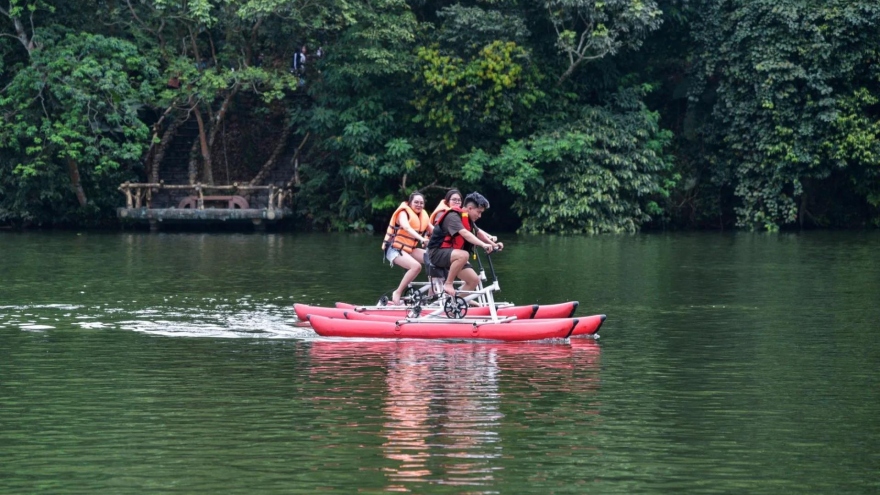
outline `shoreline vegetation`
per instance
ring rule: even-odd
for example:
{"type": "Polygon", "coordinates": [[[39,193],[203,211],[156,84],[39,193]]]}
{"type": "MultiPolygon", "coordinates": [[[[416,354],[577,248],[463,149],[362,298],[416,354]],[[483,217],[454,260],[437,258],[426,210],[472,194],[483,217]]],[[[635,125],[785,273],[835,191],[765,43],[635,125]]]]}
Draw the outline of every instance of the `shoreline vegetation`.
{"type": "MultiPolygon", "coordinates": [[[[244,189],[243,201],[257,209],[279,197],[259,190],[280,191],[291,218],[271,227],[275,230],[368,231],[381,228],[397,204],[414,190],[422,191],[432,209],[448,188],[483,192],[493,203],[485,224],[492,230],[526,233],[591,234],[673,230],[732,230],[875,229],[880,222],[880,3],[864,0],[801,1],[741,0],[475,0],[462,2],[379,0],[365,4],[336,0],[318,2],[249,0],[119,1],[99,9],[84,0],[7,0],[0,9],[0,231],[40,228],[117,229],[126,224],[116,214],[126,203],[120,184],[159,184],[198,189],[198,205],[202,207],[202,186],[233,191],[204,196],[224,201],[244,189]]],[[[154,188],[143,199],[154,207],[175,207],[188,199],[172,187],[154,188]]]]}

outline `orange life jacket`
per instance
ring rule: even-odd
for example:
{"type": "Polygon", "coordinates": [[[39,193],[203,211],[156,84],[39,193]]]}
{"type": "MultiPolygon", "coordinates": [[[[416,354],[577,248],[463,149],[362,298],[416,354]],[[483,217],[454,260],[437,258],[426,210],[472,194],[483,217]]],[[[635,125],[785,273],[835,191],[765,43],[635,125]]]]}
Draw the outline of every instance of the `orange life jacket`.
{"type": "Polygon", "coordinates": [[[449,248],[458,249],[468,249],[470,246],[462,236],[458,232],[452,233],[444,232],[442,226],[443,221],[449,213],[454,212],[461,216],[462,223],[465,229],[472,231],[471,224],[466,210],[456,207],[450,207],[439,212],[435,218],[435,227],[434,232],[428,244],[428,249],[445,249],[449,248]]]}
{"type": "Polygon", "coordinates": [[[385,251],[389,246],[407,253],[410,253],[419,244],[419,240],[414,237],[402,227],[398,225],[398,220],[401,212],[406,212],[407,214],[409,225],[423,237],[428,229],[429,219],[427,213],[423,210],[420,214],[416,214],[414,210],[405,202],[402,202],[392,215],[387,228],[385,237],[382,244],[382,250],[385,251]]]}
{"type": "Polygon", "coordinates": [[[435,220],[438,215],[442,212],[450,209],[451,208],[444,199],[438,205],[430,216],[429,219],[432,225],[436,225],[438,224],[435,220]]]}

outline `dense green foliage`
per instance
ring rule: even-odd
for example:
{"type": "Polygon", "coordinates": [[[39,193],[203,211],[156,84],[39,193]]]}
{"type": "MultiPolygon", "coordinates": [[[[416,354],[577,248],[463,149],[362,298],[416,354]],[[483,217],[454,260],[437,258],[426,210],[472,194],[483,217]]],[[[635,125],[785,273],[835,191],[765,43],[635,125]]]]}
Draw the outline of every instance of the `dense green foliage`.
{"type": "Polygon", "coordinates": [[[153,181],[173,135],[183,122],[197,122],[198,136],[189,153],[189,180],[210,183],[251,180],[276,147],[286,164],[296,162],[294,205],[304,227],[346,229],[378,224],[412,190],[421,189],[434,201],[449,187],[483,190],[494,200],[491,219],[526,232],[590,233],[631,232],[644,228],[742,228],[774,231],[785,227],[880,227],[880,5],[866,0],[474,0],[459,2],[424,0],[323,1],[287,0],[66,0],[3,0],[0,13],[0,225],[92,225],[111,222],[123,200],[116,187],[123,181],[153,181]],[[304,44],[310,52],[305,72],[290,71],[292,55],[304,44]]]}
{"type": "Polygon", "coordinates": [[[551,130],[536,133],[525,140],[510,140],[497,156],[489,158],[483,152],[475,152],[465,168],[466,176],[473,181],[479,180],[487,171],[518,195],[513,208],[523,219],[522,231],[534,233],[552,232],[574,233],[635,232],[642,223],[661,212],[658,204],[645,198],[669,196],[666,188],[675,183],[665,172],[672,165],[662,152],[671,139],[671,132],[659,129],[657,113],[647,112],[636,91],[627,91],[614,95],[610,103],[601,107],[585,107],[581,116],[573,116],[570,123],[551,130]]]}
{"type": "Polygon", "coordinates": [[[703,42],[702,65],[698,70],[704,91],[711,90],[718,96],[713,112],[713,127],[707,135],[717,167],[725,171],[739,201],[736,208],[738,225],[773,230],[808,216],[820,224],[847,224],[857,212],[837,210],[833,204],[841,195],[851,200],[861,198],[873,210],[868,218],[877,223],[880,150],[877,98],[880,94],[878,59],[880,42],[880,3],[857,1],[768,1],[708,2],[696,35],[703,42]],[[826,191],[830,185],[835,189],[831,196],[826,191]]]}

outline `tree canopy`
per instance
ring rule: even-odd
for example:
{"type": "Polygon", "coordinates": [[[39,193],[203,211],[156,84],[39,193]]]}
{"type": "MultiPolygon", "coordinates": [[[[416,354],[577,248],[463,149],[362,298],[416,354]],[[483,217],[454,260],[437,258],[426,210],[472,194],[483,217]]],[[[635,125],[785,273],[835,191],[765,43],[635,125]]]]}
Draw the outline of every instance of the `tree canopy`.
{"type": "Polygon", "coordinates": [[[2,0],[0,14],[0,223],[23,225],[96,225],[113,223],[123,180],[150,182],[168,153],[184,153],[190,181],[231,181],[230,156],[253,177],[264,178],[266,165],[284,154],[296,160],[294,205],[300,227],[345,230],[380,223],[406,195],[419,188],[434,200],[451,187],[492,194],[496,223],[528,233],[585,233],[634,232],[644,228],[737,228],[772,231],[788,228],[880,226],[880,5],[866,0],[442,0],[323,0],[113,0],[2,0]],[[190,150],[169,151],[169,143],[189,122],[197,136],[190,150]],[[304,46],[308,55],[305,69],[292,70],[290,60],[304,46]]]}

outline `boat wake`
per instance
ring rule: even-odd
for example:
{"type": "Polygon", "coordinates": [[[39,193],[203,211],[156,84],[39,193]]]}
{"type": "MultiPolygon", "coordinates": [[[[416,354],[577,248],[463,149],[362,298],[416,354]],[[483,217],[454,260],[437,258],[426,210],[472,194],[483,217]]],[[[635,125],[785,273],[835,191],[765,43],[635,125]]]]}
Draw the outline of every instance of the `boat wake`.
{"type": "Polygon", "coordinates": [[[110,305],[96,306],[58,304],[6,306],[0,306],[0,329],[17,328],[22,331],[39,332],[72,329],[97,331],[122,330],[166,337],[213,338],[304,339],[318,338],[310,328],[295,327],[296,316],[289,304],[258,303],[250,300],[224,302],[213,300],[187,301],[194,304],[131,308],[110,305]]]}

